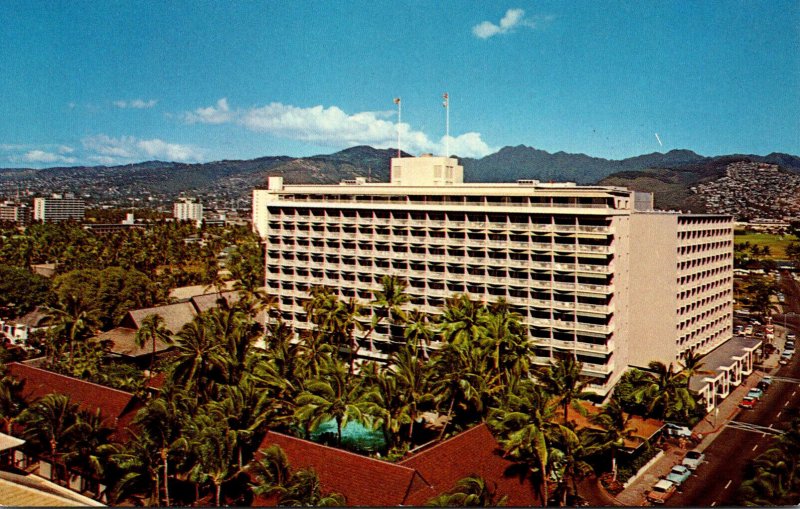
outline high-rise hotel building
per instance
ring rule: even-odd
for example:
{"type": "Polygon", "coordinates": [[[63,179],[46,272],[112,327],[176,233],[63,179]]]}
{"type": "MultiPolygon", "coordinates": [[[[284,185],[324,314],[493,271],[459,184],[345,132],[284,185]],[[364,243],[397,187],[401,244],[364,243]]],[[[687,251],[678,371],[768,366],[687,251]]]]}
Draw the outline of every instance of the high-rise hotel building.
{"type": "MultiPolygon", "coordinates": [[[[617,187],[583,186],[525,180],[507,184],[464,184],[462,167],[451,157],[393,158],[390,183],[368,183],[361,179],[334,185],[284,185],[281,177],[270,177],[268,189],[253,191],[253,223],[266,245],[266,292],[278,297],[284,317],[299,331],[309,327],[301,304],[314,284],[331,287],[340,297],[371,301],[383,275],[393,275],[407,282],[412,306],[433,314],[440,313],[447,297],[460,293],[488,303],[504,297],[523,318],[540,364],[547,362],[560,352],[567,352],[583,363],[584,373],[595,379],[590,389],[605,395],[629,365],[646,366],[651,359],[674,364],[686,351],[708,352],[732,336],[732,264],[733,222],[729,216],[652,211],[652,195],[617,187]]],[[[385,359],[394,348],[385,328],[373,334],[374,351],[361,344],[360,357],[385,359]]]]}

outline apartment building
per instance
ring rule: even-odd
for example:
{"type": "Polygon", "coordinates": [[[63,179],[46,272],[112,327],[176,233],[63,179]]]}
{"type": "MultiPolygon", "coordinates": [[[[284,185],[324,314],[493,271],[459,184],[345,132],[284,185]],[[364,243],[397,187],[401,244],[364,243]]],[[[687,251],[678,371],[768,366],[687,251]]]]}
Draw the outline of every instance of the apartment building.
{"type": "Polygon", "coordinates": [[[192,198],[182,198],[173,205],[173,217],[179,221],[193,221],[199,228],[202,224],[203,218],[203,205],[194,199],[192,198]]]}
{"type": "Polygon", "coordinates": [[[34,198],[33,203],[34,207],[33,216],[34,220],[50,223],[70,220],[83,221],[85,212],[85,204],[84,200],[76,198],[73,194],[69,193],[64,195],[60,194],[54,194],[50,197],[42,197],[34,198]]]}
{"type": "MultiPolygon", "coordinates": [[[[640,357],[674,363],[684,350],[709,347],[731,336],[722,323],[731,318],[732,305],[720,306],[725,297],[717,295],[730,282],[706,288],[701,281],[722,281],[724,272],[732,274],[732,258],[712,258],[732,248],[732,220],[718,215],[708,224],[704,216],[652,212],[652,196],[616,187],[584,186],[526,180],[505,184],[464,184],[462,167],[452,157],[393,158],[390,183],[366,183],[362,178],[336,185],[284,185],[281,177],[271,177],[268,189],[253,191],[253,224],[266,244],[266,291],[279,299],[283,315],[299,332],[309,327],[302,305],[310,286],[327,285],[343,297],[369,301],[384,275],[394,275],[407,282],[412,306],[433,314],[440,313],[447,297],[463,292],[476,300],[491,302],[502,297],[520,314],[536,347],[536,362],[547,363],[562,351],[575,356],[594,381],[590,389],[605,395],[629,365],[640,363],[640,357]],[[648,235],[671,243],[655,256],[648,235]],[[701,240],[715,246],[708,256],[698,256],[701,240]],[[652,284],[671,273],[669,289],[652,284]],[[654,315],[659,315],[656,326],[647,324],[654,315]]],[[[385,360],[396,347],[385,328],[373,333],[374,351],[363,344],[358,356],[385,360]]]]}
{"type": "Polygon", "coordinates": [[[0,222],[8,222],[20,225],[26,225],[30,223],[32,214],[29,206],[18,202],[8,200],[0,204],[0,222]]]}

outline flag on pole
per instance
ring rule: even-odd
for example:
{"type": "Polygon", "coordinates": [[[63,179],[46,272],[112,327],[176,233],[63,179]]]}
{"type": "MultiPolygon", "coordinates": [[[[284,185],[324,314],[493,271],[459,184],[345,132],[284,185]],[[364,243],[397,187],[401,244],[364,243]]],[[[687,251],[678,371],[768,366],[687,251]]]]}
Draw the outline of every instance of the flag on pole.
{"type": "Polygon", "coordinates": [[[444,93],[443,96],[444,101],[443,102],[443,107],[447,108],[448,107],[449,97],[448,93],[444,93]]]}
{"type": "Polygon", "coordinates": [[[395,103],[393,104],[400,104],[401,102],[401,98],[397,97],[398,98],[394,98],[393,102],[395,103]]]}

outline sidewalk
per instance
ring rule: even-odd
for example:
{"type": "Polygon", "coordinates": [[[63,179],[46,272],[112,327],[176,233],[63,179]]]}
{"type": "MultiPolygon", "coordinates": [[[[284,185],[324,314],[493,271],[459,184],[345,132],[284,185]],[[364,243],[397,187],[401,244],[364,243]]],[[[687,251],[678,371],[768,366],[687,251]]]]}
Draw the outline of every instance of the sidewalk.
{"type": "Polygon", "coordinates": [[[714,411],[697,423],[693,430],[693,434],[704,437],[696,447],[688,444],[684,447],[669,445],[663,456],[645,471],[640,473],[637,479],[615,497],[617,501],[626,506],[636,506],[649,505],[645,499],[645,494],[662,476],[666,476],[674,465],[679,464],[688,450],[696,449],[702,451],[706,449],[718,436],[725,424],[736,417],[741,410],[738,405],[750,388],[754,387],[763,376],[774,372],[778,370],[779,352],[774,352],[763,363],[762,370],[755,370],[718,405],[718,415],[714,411]]]}

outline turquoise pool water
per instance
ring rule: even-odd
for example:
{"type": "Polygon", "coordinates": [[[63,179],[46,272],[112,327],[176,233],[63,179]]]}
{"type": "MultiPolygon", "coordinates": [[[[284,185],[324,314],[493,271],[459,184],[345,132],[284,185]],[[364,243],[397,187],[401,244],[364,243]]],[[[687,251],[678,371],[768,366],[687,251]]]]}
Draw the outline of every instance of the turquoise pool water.
{"type": "MultiPolygon", "coordinates": [[[[383,434],[380,430],[372,430],[355,421],[349,421],[342,431],[342,445],[348,447],[365,451],[380,451],[385,449],[386,445],[383,434]]],[[[337,432],[335,420],[329,420],[319,425],[311,434],[312,440],[319,442],[322,435],[328,433],[332,434],[330,440],[335,441],[336,432],[337,432]]]]}

